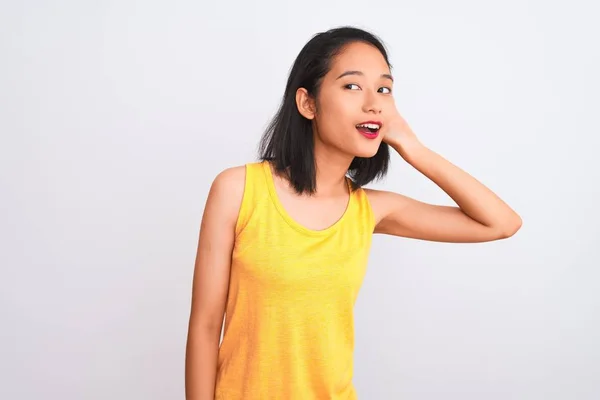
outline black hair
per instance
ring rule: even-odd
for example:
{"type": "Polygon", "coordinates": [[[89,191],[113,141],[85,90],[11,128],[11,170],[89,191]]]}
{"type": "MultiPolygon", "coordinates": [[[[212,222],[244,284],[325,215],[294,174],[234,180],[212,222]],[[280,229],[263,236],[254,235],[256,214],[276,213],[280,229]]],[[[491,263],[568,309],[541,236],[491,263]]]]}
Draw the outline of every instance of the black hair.
{"type": "MultiPolygon", "coordinates": [[[[330,71],[333,58],[341,52],[344,46],[356,42],[363,42],[375,46],[382,54],[387,64],[391,68],[386,49],[382,41],[373,34],[355,27],[343,26],[316,34],[307,42],[298,55],[290,71],[281,105],[274,117],[268,125],[259,143],[259,157],[261,161],[271,161],[275,170],[287,177],[296,192],[313,194],[316,189],[316,168],[314,154],[314,139],[311,121],[300,114],[296,102],[296,90],[304,87],[310,96],[316,100],[324,76],[330,71]]],[[[382,178],[387,173],[390,157],[388,144],[382,142],[376,154],[371,158],[355,157],[349,166],[348,173],[353,191],[374,180],[382,178]]]]}

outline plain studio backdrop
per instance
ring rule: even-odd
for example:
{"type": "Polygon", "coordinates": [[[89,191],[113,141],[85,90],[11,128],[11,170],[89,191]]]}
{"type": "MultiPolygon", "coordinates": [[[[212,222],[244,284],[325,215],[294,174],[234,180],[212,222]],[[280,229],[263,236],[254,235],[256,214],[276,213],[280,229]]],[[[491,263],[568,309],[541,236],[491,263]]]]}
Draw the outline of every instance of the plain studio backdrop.
{"type": "MultiPolygon", "coordinates": [[[[600,80],[598,5],[591,1],[389,1],[217,2],[193,1],[3,1],[0,7],[0,214],[0,399],[182,399],[184,395],[184,361],[194,259],[202,211],[211,181],[221,169],[254,161],[259,138],[281,99],[288,71],[301,47],[317,32],[349,23],[379,34],[390,49],[398,108],[424,143],[482,181],[514,207],[524,220],[523,229],[509,240],[479,244],[442,244],[375,235],[368,271],[356,305],[355,383],[360,399],[456,400],[597,400],[600,396],[600,194],[599,134],[600,80]]],[[[397,191],[432,203],[453,204],[448,196],[394,153],[388,178],[371,186],[397,191]]]]}

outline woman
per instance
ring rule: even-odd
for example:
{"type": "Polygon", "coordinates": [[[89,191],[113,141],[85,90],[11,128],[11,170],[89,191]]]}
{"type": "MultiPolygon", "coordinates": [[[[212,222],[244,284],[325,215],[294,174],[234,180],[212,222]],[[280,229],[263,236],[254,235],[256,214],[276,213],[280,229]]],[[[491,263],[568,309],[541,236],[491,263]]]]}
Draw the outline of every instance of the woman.
{"type": "Polygon", "coordinates": [[[211,186],[202,220],[194,278],[186,360],[186,399],[289,399],[356,399],[352,382],[354,337],[353,306],[365,273],[372,233],[443,242],[483,242],[511,237],[521,226],[521,219],[513,210],[484,185],[422,144],[395,108],[389,60],[383,44],[371,33],[345,26],[316,35],[301,50],[290,73],[282,104],[262,139],[260,161],[226,169],[217,176],[211,186]],[[457,203],[458,207],[430,205],[396,193],[362,188],[387,172],[390,148],[442,189],[457,203]],[[218,347],[224,314],[225,322],[223,341],[218,347]]]}

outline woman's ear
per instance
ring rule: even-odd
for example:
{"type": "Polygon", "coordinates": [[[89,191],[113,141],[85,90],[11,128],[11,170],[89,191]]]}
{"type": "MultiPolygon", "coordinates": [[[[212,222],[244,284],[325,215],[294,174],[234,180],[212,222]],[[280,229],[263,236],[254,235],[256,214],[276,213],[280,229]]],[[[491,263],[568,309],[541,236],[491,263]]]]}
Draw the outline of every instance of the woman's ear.
{"type": "Polygon", "coordinates": [[[296,92],[296,101],[297,107],[301,115],[310,120],[314,119],[316,111],[314,99],[310,96],[305,88],[299,88],[296,92]]]}

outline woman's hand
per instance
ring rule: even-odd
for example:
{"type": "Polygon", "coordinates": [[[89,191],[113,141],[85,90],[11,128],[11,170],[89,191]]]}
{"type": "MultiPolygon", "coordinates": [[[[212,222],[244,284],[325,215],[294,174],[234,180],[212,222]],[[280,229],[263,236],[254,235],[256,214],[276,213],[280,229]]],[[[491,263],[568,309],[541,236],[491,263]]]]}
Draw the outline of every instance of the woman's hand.
{"type": "Polygon", "coordinates": [[[383,141],[392,147],[406,160],[409,152],[421,147],[423,146],[404,118],[400,114],[394,106],[394,111],[392,115],[388,120],[383,130],[383,141]]]}

